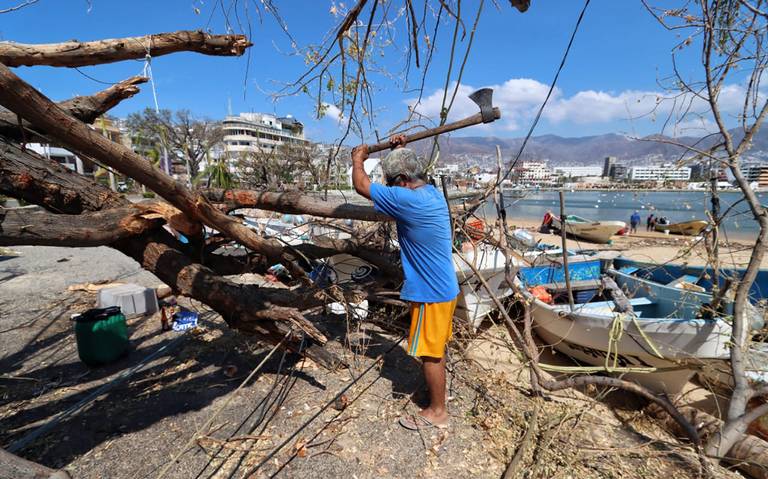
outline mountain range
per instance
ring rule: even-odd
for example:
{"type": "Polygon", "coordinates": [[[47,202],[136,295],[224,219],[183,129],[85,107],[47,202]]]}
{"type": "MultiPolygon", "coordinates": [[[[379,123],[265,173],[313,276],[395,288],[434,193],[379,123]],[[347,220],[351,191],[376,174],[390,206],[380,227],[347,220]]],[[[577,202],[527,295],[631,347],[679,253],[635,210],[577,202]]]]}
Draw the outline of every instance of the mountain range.
{"type": "MultiPolygon", "coordinates": [[[[551,166],[602,165],[605,156],[615,156],[622,164],[629,165],[647,162],[676,162],[686,155],[686,148],[672,143],[694,145],[698,148],[706,148],[712,146],[716,140],[713,136],[705,137],[681,137],[673,138],[660,135],[653,135],[640,138],[633,138],[618,134],[604,134],[595,136],[575,137],[563,137],[555,135],[534,136],[529,140],[522,160],[548,160],[551,166]]],[[[462,136],[440,138],[441,154],[441,163],[462,163],[468,160],[485,160],[480,163],[494,163],[496,145],[501,146],[503,159],[507,160],[517,154],[524,138],[511,138],[462,136]]],[[[762,128],[753,139],[751,148],[746,156],[749,160],[768,161],[768,131],[762,128]]],[[[423,140],[413,146],[417,150],[425,154],[431,146],[430,140],[423,140]]],[[[731,131],[735,141],[743,137],[739,130],[735,129],[731,131]]]]}

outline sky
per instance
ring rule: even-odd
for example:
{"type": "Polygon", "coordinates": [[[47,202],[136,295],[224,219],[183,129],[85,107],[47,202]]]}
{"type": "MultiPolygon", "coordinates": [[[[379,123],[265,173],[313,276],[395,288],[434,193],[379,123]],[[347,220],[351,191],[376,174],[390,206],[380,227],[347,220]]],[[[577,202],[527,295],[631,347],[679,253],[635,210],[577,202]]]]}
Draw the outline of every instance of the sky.
{"type": "MultiPolygon", "coordinates": [[[[618,133],[637,137],[660,132],[670,106],[655,104],[664,91],[660,84],[672,72],[671,51],[685,37],[663,28],[637,0],[592,0],[552,97],[534,134],[571,137],[618,133]]],[[[151,59],[151,65],[158,107],[191,110],[196,116],[220,119],[229,112],[253,111],[292,115],[305,124],[307,138],[317,141],[335,141],[343,133],[332,108],[323,119],[315,118],[315,102],[303,94],[275,100],[273,94],[298,77],[306,68],[302,57],[289,55],[290,41],[271,16],[258,17],[251,6],[250,37],[254,45],[243,57],[215,57],[186,52],[151,59]]],[[[463,131],[462,135],[524,136],[548,89],[584,2],[577,0],[533,0],[527,13],[520,13],[505,0],[498,0],[499,10],[488,0],[485,4],[450,119],[457,119],[478,111],[465,96],[477,88],[491,86],[504,118],[496,123],[463,131]]],[[[207,29],[214,33],[227,33],[227,23],[237,32],[241,29],[231,14],[228,22],[214,0],[134,0],[126,3],[113,0],[42,0],[14,13],[0,15],[0,40],[24,43],[39,43],[112,38],[187,29],[207,29]]],[[[19,67],[15,72],[54,100],[89,94],[144,71],[145,61],[127,61],[119,63],[74,69],[42,67],[19,67]]],[[[397,78],[404,65],[405,31],[395,31],[394,44],[380,61],[382,68],[393,76],[372,75],[376,104],[375,127],[385,132],[405,117],[416,96],[397,78]]],[[[339,0],[276,0],[287,27],[300,46],[318,41],[341,20],[331,12],[345,7],[339,0]]],[[[425,83],[423,99],[416,110],[435,119],[439,111],[449,60],[451,28],[442,29],[437,37],[434,61],[425,83]]],[[[140,94],[116,107],[111,113],[119,117],[155,105],[151,85],[144,85],[140,94]]],[[[687,78],[700,78],[701,68],[695,47],[678,52],[678,70],[687,78]]],[[[678,128],[663,130],[666,134],[699,136],[712,128],[711,121],[687,118],[678,128]]],[[[461,5],[470,24],[480,0],[464,0],[461,5]]],[[[727,85],[723,101],[733,96],[736,109],[740,84],[727,85]]],[[[0,9],[17,4],[20,0],[0,0],[0,9]]],[[[463,53],[468,37],[458,47],[463,53]]],[[[350,138],[347,143],[358,143],[360,138],[350,138]]],[[[241,0],[241,6],[256,0],[241,0]]],[[[369,132],[364,141],[374,141],[369,132]]]]}

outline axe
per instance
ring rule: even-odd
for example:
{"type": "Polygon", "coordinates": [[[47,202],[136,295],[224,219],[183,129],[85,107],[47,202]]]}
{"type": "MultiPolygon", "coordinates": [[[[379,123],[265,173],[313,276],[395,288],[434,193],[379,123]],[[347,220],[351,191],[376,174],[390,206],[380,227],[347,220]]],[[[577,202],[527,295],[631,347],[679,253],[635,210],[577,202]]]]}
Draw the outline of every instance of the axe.
{"type": "MultiPolygon", "coordinates": [[[[469,98],[479,106],[480,112],[467,118],[430,129],[422,131],[406,136],[407,143],[427,138],[448,132],[483,123],[490,123],[500,118],[501,114],[498,108],[492,106],[492,98],[493,90],[490,88],[483,88],[469,95],[469,98]]],[[[373,145],[369,145],[368,149],[369,153],[377,152],[391,148],[389,141],[385,141],[373,145]]]]}

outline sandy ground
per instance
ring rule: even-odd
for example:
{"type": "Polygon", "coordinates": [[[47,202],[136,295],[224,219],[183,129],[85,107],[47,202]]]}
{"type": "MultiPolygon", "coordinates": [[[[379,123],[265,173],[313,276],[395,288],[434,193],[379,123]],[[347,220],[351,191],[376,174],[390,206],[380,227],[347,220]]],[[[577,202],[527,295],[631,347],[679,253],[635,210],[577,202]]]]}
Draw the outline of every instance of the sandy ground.
{"type": "Polygon", "coordinates": [[[449,360],[451,429],[415,433],[404,430],[396,422],[401,413],[414,411],[425,397],[418,362],[406,355],[400,338],[369,324],[346,321],[342,316],[320,316],[313,318],[333,341],[332,348],[344,356],[352,367],[332,373],[290,354],[275,353],[248,382],[246,378],[271,350],[229,330],[219,317],[198,304],[183,302],[187,307],[201,311],[200,334],[161,333],[158,316],[129,319],[132,352],[108,367],[90,369],[78,360],[69,314],[93,306],[93,294],[66,291],[69,284],[110,279],[155,286],[160,282],[129,259],[109,249],[17,248],[20,255],[0,260],[0,444],[5,448],[131,368],[144,364],[143,368],[52,429],[49,433],[18,452],[25,458],[70,471],[76,478],[372,477],[499,478],[517,449],[538,408],[538,421],[517,477],[624,477],[628,478],[695,477],[696,466],[688,451],[639,412],[633,399],[599,390],[586,391],[600,403],[576,391],[553,395],[548,402],[530,398],[526,371],[509,347],[506,332],[491,328],[470,342],[456,337],[449,360]],[[325,407],[346,386],[346,407],[325,407]],[[160,351],[153,361],[146,358],[160,351]]]}
{"type": "MultiPolygon", "coordinates": [[[[646,262],[663,263],[669,262],[694,265],[703,265],[709,263],[709,257],[704,246],[702,238],[676,235],[668,235],[658,232],[648,232],[641,229],[638,233],[624,236],[613,236],[611,244],[597,244],[571,237],[567,237],[567,249],[589,249],[615,251],[626,257],[646,262]]],[[[748,263],[754,244],[744,239],[728,241],[724,239],[720,241],[720,252],[719,256],[722,266],[735,267],[744,267],[748,263]]],[[[561,241],[559,233],[551,234],[542,234],[537,231],[541,221],[535,220],[511,219],[507,221],[512,228],[519,228],[527,230],[533,234],[535,238],[543,243],[560,247],[561,241]]],[[[762,260],[762,268],[768,268],[768,256],[762,260]]]]}

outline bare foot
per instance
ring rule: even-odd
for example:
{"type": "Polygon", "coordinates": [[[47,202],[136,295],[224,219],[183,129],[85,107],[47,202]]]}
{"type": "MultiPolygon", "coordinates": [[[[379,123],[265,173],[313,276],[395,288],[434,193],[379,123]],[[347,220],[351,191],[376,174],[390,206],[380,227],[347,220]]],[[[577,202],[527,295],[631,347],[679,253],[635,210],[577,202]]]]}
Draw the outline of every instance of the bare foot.
{"type": "Polygon", "coordinates": [[[447,424],[449,420],[449,416],[446,409],[444,409],[441,411],[435,411],[430,408],[425,408],[419,412],[419,416],[420,415],[428,420],[435,426],[442,426],[447,424]]]}

